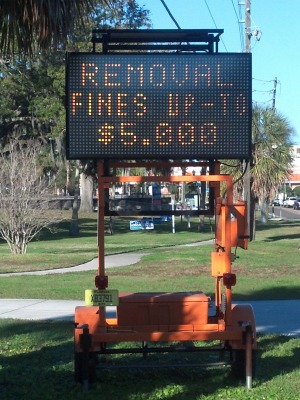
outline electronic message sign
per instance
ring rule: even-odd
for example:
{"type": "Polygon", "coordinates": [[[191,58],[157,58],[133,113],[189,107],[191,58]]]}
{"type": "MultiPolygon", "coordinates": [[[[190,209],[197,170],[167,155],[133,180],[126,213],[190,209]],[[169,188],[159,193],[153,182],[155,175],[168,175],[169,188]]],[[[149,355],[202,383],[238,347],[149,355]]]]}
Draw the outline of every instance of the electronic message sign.
{"type": "Polygon", "coordinates": [[[121,159],[215,159],[222,158],[249,159],[251,150],[251,54],[244,53],[202,54],[131,54],[69,53],[67,61],[67,152],[70,159],[106,158],[121,159]]]}

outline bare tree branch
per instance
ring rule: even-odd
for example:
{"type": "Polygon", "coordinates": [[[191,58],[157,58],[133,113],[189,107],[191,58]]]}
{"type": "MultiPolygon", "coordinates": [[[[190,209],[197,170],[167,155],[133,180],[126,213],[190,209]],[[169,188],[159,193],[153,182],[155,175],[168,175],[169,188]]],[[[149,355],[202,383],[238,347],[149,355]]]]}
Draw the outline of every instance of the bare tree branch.
{"type": "Polygon", "coordinates": [[[59,210],[49,210],[49,185],[47,180],[41,176],[41,170],[38,163],[38,157],[40,150],[40,146],[37,141],[31,140],[24,143],[14,137],[2,151],[0,157],[0,235],[8,244],[13,254],[22,254],[26,253],[28,243],[44,228],[50,228],[55,224],[61,221],[62,217],[59,210]]]}

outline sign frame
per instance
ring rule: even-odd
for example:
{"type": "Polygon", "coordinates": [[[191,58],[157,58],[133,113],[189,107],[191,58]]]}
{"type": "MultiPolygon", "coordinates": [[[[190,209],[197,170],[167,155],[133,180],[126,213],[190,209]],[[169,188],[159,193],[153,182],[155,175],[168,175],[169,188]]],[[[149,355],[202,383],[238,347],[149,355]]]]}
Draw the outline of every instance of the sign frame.
{"type": "Polygon", "coordinates": [[[252,87],[252,60],[251,53],[184,54],[166,53],[67,53],[66,85],[67,93],[67,155],[68,159],[168,159],[234,159],[247,160],[251,159],[252,87]],[[128,64],[134,71],[136,84],[127,84],[127,92],[125,85],[126,79],[134,79],[128,70],[128,64]],[[170,72],[176,73],[176,62],[182,66],[177,75],[171,83],[165,81],[171,77],[170,72]],[[127,70],[119,75],[123,60],[127,70]],[[96,75],[106,65],[106,75],[96,75]],[[91,66],[82,74],[82,64],[91,66]],[[162,71],[167,70],[169,75],[165,79],[162,71]],[[181,90],[180,84],[186,84],[187,89],[181,90]],[[137,68],[149,71],[142,74],[137,68]],[[158,85],[166,84],[166,91],[158,85]],[[120,85],[124,85],[124,90],[120,91],[120,85]],[[76,64],[81,62],[81,68],[76,64]],[[174,92],[176,84],[178,90],[174,92]],[[117,145],[110,146],[118,141],[117,145]]]}

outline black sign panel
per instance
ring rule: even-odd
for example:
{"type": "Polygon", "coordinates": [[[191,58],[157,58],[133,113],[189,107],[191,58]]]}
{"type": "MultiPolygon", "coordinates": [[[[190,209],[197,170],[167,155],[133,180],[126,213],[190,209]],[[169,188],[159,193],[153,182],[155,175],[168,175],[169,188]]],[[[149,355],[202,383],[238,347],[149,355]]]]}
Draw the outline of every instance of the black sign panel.
{"type": "Polygon", "coordinates": [[[73,159],[101,158],[133,159],[186,159],[249,158],[251,150],[251,54],[122,54],[69,53],[67,64],[67,136],[68,158],[73,159]]]}

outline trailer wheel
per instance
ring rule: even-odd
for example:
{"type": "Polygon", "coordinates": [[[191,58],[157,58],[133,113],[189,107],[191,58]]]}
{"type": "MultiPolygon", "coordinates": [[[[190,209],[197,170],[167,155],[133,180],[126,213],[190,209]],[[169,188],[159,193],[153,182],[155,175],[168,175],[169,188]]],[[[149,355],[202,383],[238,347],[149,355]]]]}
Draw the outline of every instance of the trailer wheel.
{"type": "MultiPolygon", "coordinates": [[[[245,380],[246,378],[246,350],[242,349],[234,349],[236,350],[232,350],[231,372],[234,377],[241,380],[245,380]]],[[[255,378],[256,366],[256,350],[252,349],[252,377],[255,378]]]]}
{"type": "MultiPolygon", "coordinates": [[[[75,382],[83,384],[85,379],[85,374],[84,367],[85,369],[84,360],[84,353],[82,352],[75,352],[74,355],[74,374],[75,382]]],[[[96,374],[97,354],[95,353],[89,353],[88,364],[86,367],[87,369],[87,377],[88,383],[93,383],[96,379],[96,374]]]]}

